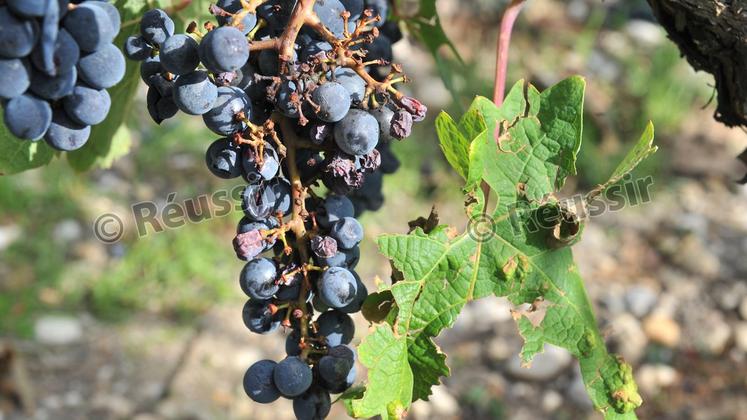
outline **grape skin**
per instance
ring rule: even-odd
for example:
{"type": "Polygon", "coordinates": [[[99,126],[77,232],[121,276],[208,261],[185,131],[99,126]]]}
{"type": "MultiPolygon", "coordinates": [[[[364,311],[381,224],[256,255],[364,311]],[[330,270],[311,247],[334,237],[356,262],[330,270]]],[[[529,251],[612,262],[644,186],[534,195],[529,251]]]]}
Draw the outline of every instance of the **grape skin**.
{"type": "Polygon", "coordinates": [[[278,178],[270,184],[270,187],[275,196],[275,201],[274,214],[281,214],[286,217],[292,211],[292,191],[290,183],[286,180],[281,178],[278,178]]]}
{"type": "Polygon", "coordinates": [[[211,173],[220,178],[227,179],[235,178],[241,175],[241,168],[239,164],[239,157],[241,154],[241,150],[233,145],[230,140],[224,138],[217,140],[210,145],[206,153],[206,164],[211,173]]]}
{"type": "Polygon", "coordinates": [[[371,115],[376,119],[379,125],[380,133],[380,141],[385,142],[390,142],[395,140],[391,133],[391,129],[392,119],[395,113],[390,108],[386,106],[381,107],[370,111],[371,115]]]}
{"type": "Polygon", "coordinates": [[[147,44],[146,40],[141,36],[131,36],[126,39],[123,49],[125,53],[128,58],[133,60],[140,61],[144,60],[150,57],[153,51],[153,48],[147,44]]]}
{"type": "Polygon", "coordinates": [[[371,43],[366,45],[367,54],[365,58],[366,61],[383,60],[388,63],[392,61],[393,57],[392,52],[392,45],[390,40],[384,35],[380,35],[371,43]]]}
{"type": "Polygon", "coordinates": [[[347,268],[345,261],[346,260],[344,252],[337,252],[336,254],[330,257],[321,257],[315,256],[315,260],[319,265],[329,267],[342,267],[347,268]]]}
{"type": "Polygon", "coordinates": [[[53,148],[60,151],[73,151],[81,148],[86,144],[90,135],[91,127],[86,125],[81,125],[73,121],[61,110],[53,112],[52,122],[44,136],[45,141],[53,148]]]}
{"type": "Polygon", "coordinates": [[[91,4],[92,2],[78,4],[72,11],[68,12],[63,21],[63,25],[74,39],[82,51],[87,52],[93,52],[112,42],[116,35],[111,23],[111,19],[107,12],[102,8],[91,4]]]}
{"type": "Polygon", "coordinates": [[[299,118],[299,113],[298,106],[291,101],[293,95],[297,90],[296,84],[291,81],[284,81],[280,86],[277,96],[277,106],[282,114],[290,118],[299,118]]]}
{"type": "Polygon", "coordinates": [[[340,0],[343,5],[345,9],[349,11],[351,15],[351,20],[355,20],[360,16],[364,9],[364,0],[340,0]]]}
{"type": "Polygon", "coordinates": [[[258,334],[267,334],[276,330],[280,324],[280,320],[272,312],[268,306],[267,302],[251,300],[246,302],[246,303],[242,312],[242,318],[245,325],[251,332],[258,334]]]}
{"type": "Polygon", "coordinates": [[[317,216],[317,220],[320,225],[325,228],[329,228],[335,223],[345,217],[354,217],[354,208],[352,203],[348,197],[341,195],[333,195],[328,196],[324,201],[321,209],[321,213],[317,216]]]}
{"type": "Polygon", "coordinates": [[[262,360],[253,364],[247,371],[244,377],[243,382],[244,389],[246,393],[253,401],[264,404],[272,403],[280,397],[280,393],[274,383],[273,377],[273,373],[277,363],[270,360],[262,360]]]}
{"type": "Polygon", "coordinates": [[[219,135],[228,136],[246,129],[246,123],[236,118],[238,114],[243,113],[245,118],[249,118],[252,112],[250,99],[247,96],[241,89],[233,87],[219,87],[217,90],[217,98],[210,110],[203,115],[203,121],[208,128],[219,135]]]}
{"type": "Polygon", "coordinates": [[[52,67],[50,68],[45,61],[43,50],[39,49],[34,50],[30,55],[31,61],[36,68],[43,71],[48,75],[53,76],[57,74],[69,72],[76,64],[80,57],[80,50],[77,44],[70,34],[62,28],[57,35],[53,50],[51,52],[52,67]]]}
{"type": "Polygon", "coordinates": [[[146,100],[147,98],[147,109],[152,119],[159,125],[164,120],[172,117],[177,114],[178,110],[179,110],[172,97],[166,97],[162,96],[158,89],[152,86],[148,90],[146,100]]]}
{"type": "Polygon", "coordinates": [[[356,367],[354,365],[343,382],[332,383],[320,378],[320,385],[325,389],[331,393],[336,394],[342,393],[348,389],[352,386],[355,380],[357,373],[356,367]]]}
{"type": "MultiPolygon", "coordinates": [[[[235,71],[234,70],[235,77],[231,84],[233,86],[245,91],[250,87],[254,80],[254,76],[255,72],[253,65],[251,63],[247,62],[243,67],[235,71]]],[[[252,97],[246,91],[247,96],[252,97]]]]}
{"type": "Polygon", "coordinates": [[[209,32],[202,40],[199,46],[199,56],[202,62],[207,68],[213,72],[226,72],[238,70],[245,65],[249,57],[249,48],[248,43],[243,33],[234,27],[220,27],[209,32]]]}
{"type": "Polygon", "coordinates": [[[285,346],[285,351],[288,356],[296,356],[300,355],[302,351],[300,347],[300,340],[301,336],[300,331],[296,330],[292,330],[290,334],[286,337],[285,346]]]}
{"type": "Polygon", "coordinates": [[[13,135],[19,138],[35,141],[41,139],[51,124],[52,118],[52,111],[49,103],[45,101],[28,94],[12,98],[5,106],[4,121],[6,126],[13,135]]]}
{"type": "Polygon", "coordinates": [[[345,88],[349,92],[352,103],[357,104],[362,102],[365,96],[366,86],[365,81],[356,73],[352,69],[344,68],[339,68],[334,73],[334,80],[345,88]]]}
{"type": "Polygon", "coordinates": [[[195,70],[200,62],[198,50],[198,43],[188,35],[178,34],[170,37],[161,45],[160,54],[161,64],[164,70],[177,75],[183,75],[191,72],[195,70]]]}
{"type": "MultiPolygon", "coordinates": [[[[234,241],[234,249],[239,259],[245,261],[249,260],[260,253],[270,250],[274,245],[276,240],[269,241],[265,240],[264,245],[257,254],[253,254],[250,258],[247,254],[248,251],[256,251],[253,249],[245,250],[242,246],[241,239],[240,241],[241,236],[255,231],[268,230],[277,227],[278,223],[276,219],[272,218],[261,221],[254,221],[246,217],[244,217],[239,223],[237,230],[237,235],[234,241]]],[[[280,295],[282,293],[285,286],[279,286],[279,290],[276,294],[277,299],[284,300],[280,295]]]]}
{"type": "Polygon", "coordinates": [[[174,101],[181,111],[191,115],[201,115],[209,111],[217,99],[218,93],[217,87],[210,81],[206,72],[202,71],[196,71],[180,77],[176,80],[174,88],[174,101]]]}
{"type": "Polygon", "coordinates": [[[371,152],[375,148],[378,143],[379,135],[379,127],[378,123],[374,117],[366,111],[355,109],[351,109],[345,117],[335,125],[334,135],[336,143],[341,150],[351,155],[365,155],[371,152]]]}
{"type": "Polygon", "coordinates": [[[326,339],[327,344],[332,347],[343,344],[348,344],[352,341],[355,331],[353,320],[346,314],[337,310],[331,310],[321,314],[317,320],[318,328],[318,334],[326,339]]]}
{"type": "Polygon", "coordinates": [[[159,45],[165,42],[168,38],[174,34],[175,25],[172,19],[161,9],[154,9],[147,12],[142,16],[140,25],[142,37],[149,43],[152,44],[159,45]]]}
{"type": "Polygon", "coordinates": [[[152,76],[159,75],[163,70],[160,60],[160,56],[156,56],[154,57],[150,57],[146,59],[141,63],[140,68],[140,72],[141,78],[146,84],[150,85],[150,79],[152,76]]]}
{"type": "Polygon", "coordinates": [[[10,13],[7,7],[0,6],[0,57],[11,58],[20,58],[29,54],[32,50],[38,38],[39,34],[38,24],[32,20],[21,20],[10,13]]]}
{"type": "Polygon", "coordinates": [[[343,37],[344,23],[341,15],[345,10],[344,5],[338,0],[320,0],[315,3],[313,9],[319,18],[322,24],[334,34],[338,38],[343,37]]]}
{"type": "Polygon", "coordinates": [[[113,44],[109,44],[96,51],[81,57],[78,63],[78,73],[81,79],[91,86],[97,89],[107,89],[114,86],[121,81],[125,74],[126,66],[124,57],[120,50],[113,44]]]}
{"type": "Polygon", "coordinates": [[[294,356],[289,356],[275,366],[273,377],[275,383],[282,396],[291,398],[301,395],[310,388],[313,378],[311,369],[300,357],[294,356]]]}
{"type": "Polygon", "coordinates": [[[88,86],[79,84],[74,89],[72,94],[63,98],[63,107],[68,116],[77,123],[84,125],[96,125],[103,122],[109,112],[111,105],[111,99],[108,91],[104,89],[98,90],[88,86]]]}
{"type": "Polygon", "coordinates": [[[4,59],[0,58],[0,98],[11,99],[21,95],[30,87],[30,80],[29,67],[26,61],[17,58],[11,59],[4,59]]]}
{"type": "Polygon", "coordinates": [[[332,50],[332,45],[325,41],[320,41],[312,40],[309,44],[305,45],[301,53],[300,58],[303,61],[308,61],[312,56],[316,56],[323,52],[327,52],[332,50]]]}
{"type": "MultiPolygon", "coordinates": [[[[354,300],[348,305],[338,310],[347,314],[356,313],[360,311],[365,301],[368,296],[368,291],[365,285],[361,280],[359,276],[354,272],[351,273],[356,277],[357,285],[357,294],[354,300]]],[[[360,254],[358,250],[358,257],[360,254]]]]}
{"type": "Polygon", "coordinates": [[[351,105],[351,93],[342,85],[335,82],[327,82],[318,87],[312,94],[312,100],[317,104],[319,108],[316,113],[316,116],[323,121],[333,123],[340,121],[347,115],[351,105]]]}
{"type": "Polygon", "coordinates": [[[120,32],[121,26],[121,18],[119,12],[115,6],[107,1],[95,0],[97,1],[89,1],[89,5],[101,8],[107,15],[109,19],[110,26],[109,30],[114,33],[114,36],[120,32]]]}
{"type": "Polygon", "coordinates": [[[277,270],[274,263],[271,260],[264,258],[255,259],[247,263],[242,271],[240,285],[245,294],[252,298],[260,301],[270,299],[278,291],[278,285],[276,284],[277,270]]]}
{"type": "Polygon", "coordinates": [[[16,14],[26,17],[40,17],[44,15],[47,1],[43,0],[7,0],[6,2],[8,7],[16,14]]]}
{"type": "Polygon", "coordinates": [[[328,383],[339,383],[345,381],[355,363],[355,352],[346,345],[339,345],[329,349],[328,354],[321,358],[318,365],[318,370],[321,378],[328,383]]]}
{"type": "Polygon", "coordinates": [[[354,217],[346,217],[334,223],[329,234],[336,239],[340,248],[343,249],[351,249],[357,245],[362,241],[364,233],[361,225],[354,217]]]}
{"type": "Polygon", "coordinates": [[[297,300],[301,291],[301,285],[298,281],[296,284],[289,286],[280,286],[279,290],[276,295],[276,299],[280,301],[293,301],[297,300]]]}
{"type": "Polygon", "coordinates": [[[324,302],[329,306],[333,308],[341,308],[346,306],[353,302],[357,293],[357,283],[353,275],[346,269],[339,267],[331,267],[324,272],[319,284],[319,292],[324,302]]]}
{"type": "MultiPolygon", "coordinates": [[[[239,0],[219,0],[216,5],[227,12],[234,14],[241,11],[243,8],[239,0]]],[[[246,13],[241,22],[242,27],[241,28],[243,34],[247,34],[253,30],[257,22],[257,15],[254,13],[246,13]]],[[[232,18],[230,17],[217,16],[218,22],[222,25],[227,25],[231,23],[232,18]]]]}
{"type": "Polygon", "coordinates": [[[388,13],[388,8],[389,6],[387,0],[365,0],[365,8],[373,10],[373,16],[381,16],[381,21],[377,23],[374,23],[374,26],[382,26],[387,21],[388,13]]]}
{"type": "Polygon", "coordinates": [[[261,167],[258,165],[253,151],[249,148],[244,152],[242,160],[242,166],[244,173],[245,180],[250,184],[256,184],[265,181],[270,181],[276,176],[280,168],[280,161],[276,151],[272,146],[265,146],[263,153],[263,163],[261,167]]]}
{"type": "Polygon", "coordinates": [[[77,73],[76,68],[72,68],[69,72],[52,77],[45,74],[37,70],[32,70],[31,75],[31,80],[30,91],[44,99],[53,100],[57,100],[69,95],[73,92],[77,78],[77,73]]]}
{"type": "Polygon", "coordinates": [[[266,219],[271,216],[276,206],[276,196],[274,192],[265,185],[255,184],[249,184],[244,190],[242,194],[242,210],[246,216],[254,220],[260,221],[266,219]]]}
{"type": "Polygon", "coordinates": [[[329,393],[321,389],[312,388],[301,396],[294,399],[293,402],[293,409],[297,420],[317,420],[326,418],[331,409],[331,399],[329,393]]]}
{"type": "MultiPolygon", "coordinates": [[[[34,64],[47,74],[53,76],[57,74],[55,62],[55,54],[56,43],[60,33],[59,23],[60,11],[60,4],[56,1],[48,1],[44,13],[43,19],[41,20],[40,37],[37,48],[32,51],[32,55],[38,51],[40,58],[39,62],[34,64]]],[[[63,72],[68,71],[70,67],[66,67],[63,72]]],[[[74,57],[77,61],[78,54],[74,57]]],[[[75,47],[77,50],[77,43],[75,47]]]]}

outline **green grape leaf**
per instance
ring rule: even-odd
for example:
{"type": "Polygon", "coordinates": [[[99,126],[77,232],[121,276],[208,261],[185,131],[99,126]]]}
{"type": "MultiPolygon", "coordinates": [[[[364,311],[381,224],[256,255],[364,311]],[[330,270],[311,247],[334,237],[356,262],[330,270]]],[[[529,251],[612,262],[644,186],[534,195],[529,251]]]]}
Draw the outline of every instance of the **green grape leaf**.
{"type": "MultiPolygon", "coordinates": [[[[43,140],[34,142],[15,138],[7,129],[4,124],[0,124],[0,176],[5,175],[9,175],[21,172],[48,164],[53,159],[55,152],[43,140]]],[[[3,114],[0,108],[0,121],[2,121],[3,114]]]]}
{"type": "Polygon", "coordinates": [[[633,171],[640,163],[658,150],[658,147],[653,145],[654,135],[654,127],[652,122],[649,122],[644,132],[635,146],[626,156],[614,172],[607,183],[613,183],[620,179],[625,175],[633,171]]]}
{"type": "Polygon", "coordinates": [[[130,131],[125,125],[121,125],[110,139],[91,143],[87,143],[84,147],[77,151],[67,154],[67,158],[70,165],[77,171],[85,171],[91,168],[95,167],[107,169],[111,167],[115,160],[126,155],[129,151],[132,143],[132,139],[130,131]]]}
{"type": "Polygon", "coordinates": [[[445,112],[441,112],[436,121],[436,129],[439,135],[443,139],[440,144],[442,151],[450,164],[463,178],[467,179],[469,170],[469,156],[470,140],[467,139],[456,122],[445,112]]]}
{"type": "MultiPolygon", "coordinates": [[[[458,93],[454,81],[455,71],[464,65],[462,58],[443,30],[440,19],[437,12],[435,0],[420,0],[416,15],[396,16],[404,21],[407,28],[429,51],[435,60],[437,69],[444,84],[456,100],[458,93]],[[444,46],[448,47],[455,59],[451,59],[443,55],[440,50],[444,46]]],[[[398,9],[402,9],[400,2],[398,2],[398,9]]]]}
{"type": "Polygon", "coordinates": [[[609,179],[605,183],[598,186],[587,195],[587,201],[602,193],[622,180],[625,176],[633,171],[640,163],[658,150],[658,147],[653,145],[654,135],[654,127],[652,122],[649,122],[645,130],[634,147],[630,151],[623,160],[613,172],[609,179]]]}
{"type": "MultiPolygon", "coordinates": [[[[444,113],[437,128],[443,148],[453,154],[449,159],[466,180],[466,211],[472,221],[466,233],[459,234],[444,225],[428,233],[418,229],[407,235],[383,235],[378,242],[381,251],[405,277],[391,286],[393,322],[379,324],[376,331],[391,330],[391,335],[404,342],[409,363],[398,367],[413,374],[411,399],[376,391],[385,387],[377,369],[369,367],[367,397],[379,402],[379,407],[407,407],[409,400],[427,399],[433,386],[449,373],[446,357],[432,340],[445,329],[452,326],[461,310],[469,301],[493,294],[507,298],[517,308],[512,312],[525,343],[520,353],[525,365],[548,343],[565,348],[579,359],[583,378],[594,406],[608,418],[635,418],[634,409],[642,403],[629,365],[616,356],[608,353],[569,246],[558,246],[554,228],[564,223],[562,207],[556,195],[568,176],[576,173],[576,156],[580,148],[585,82],[573,76],[542,92],[522,81],[514,85],[500,109],[484,98],[477,98],[458,124],[444,113]],[[491,211],[485,207],[484,182],[497,202],[491,211]],[[464,147],[464,139],[470,140],[469,148],[464,147]]],[[[407,372],[394,373],[392,365],[387,365],[387,376],[404,376],[407,372]]],[[[630,159],[631,171],[642,159],[630,159]]]]}
{"type": "Polygon", "coordinates": [[[379,415],[383,418],[401,418],[411,402],[413,381],[413,375],[408,366],[408,352],[405,338],[396,336],[389,327],[381,326],[365,338],[358,348],[359,361],[369,370],[369,383],[364,392],[346,396],[349,409],[354,416],[360,418],[369,418],[379,415]]]}

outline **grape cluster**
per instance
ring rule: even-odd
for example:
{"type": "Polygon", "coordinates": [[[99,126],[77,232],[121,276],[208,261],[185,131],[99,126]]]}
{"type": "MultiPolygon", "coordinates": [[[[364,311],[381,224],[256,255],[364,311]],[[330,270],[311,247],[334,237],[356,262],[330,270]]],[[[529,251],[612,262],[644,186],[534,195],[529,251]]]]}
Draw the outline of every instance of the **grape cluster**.
{"type": "Polygon", "coordinates": [[[243,321],[251,332],[265,335],[283,326],[287,331],[286,358],[278,363],[266,359],[251,366],[244,377],[244,389],[252,400],[267,404],[281,397],[292,399],[297,417],[304,419],[325,418],[330,408],[330,395],[346,391],[355,379],[356,351],[350,346],[355,330],[351,314],[359,311],[369,293],[356,272],[364,230],[356,218],[362,211],[380,208],[382,174],[395,172],[399,164],[389,147],[392,142],[409,137],[414,122],[423,120],[427,109],[418,101],[401,93],[396,86],[407,81],[400,66],[392,63],[392,43],[402,37],[395,22],[387,22],[388,2],[377,0],[221,0],[209,8],[218,23],[190,24],[186,34],[175,34],[175,24],[163,10],[150,10],[142,18],[140,35],[129,37],[124,47],[127,57],[142,61],[141,76],[148,86],[147,105],[151,116],[158,124],[180,112],[202,116],[205,126],[220,137],[207,148],[206,163],[211,172],[222,179],[243,178],[247,183],[239,200],[244,214],[233,242],[237,257],[246,263],[240,275],[240,287],[249,298],[243,310],[243,321]]]}
{"type": "Polygon", "coordinates": [[[113,87],[123,78],[125,71],[125,60],[120,50],[112,43],[120,30],[120,14],[113,5],[105,1],[31,0],[5,0],[0,3],[0,97],[4,111],[4,123],[8,130],[18,138],[35,141],[43,138],[53,148],[62,151],[71,151],[81,148],[88,140],[92,126],[103,122],[109,112],[111,99],[107,89],[113,87]]]}

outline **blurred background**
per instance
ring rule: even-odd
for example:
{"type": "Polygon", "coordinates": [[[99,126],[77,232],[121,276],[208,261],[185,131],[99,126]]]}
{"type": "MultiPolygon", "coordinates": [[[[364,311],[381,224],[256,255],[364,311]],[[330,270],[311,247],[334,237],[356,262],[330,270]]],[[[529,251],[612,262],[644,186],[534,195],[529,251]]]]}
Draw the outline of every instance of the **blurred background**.
{"type": "MultiPolygon", "coordinates": [[[[204,163],[204,151],[213,138],[199,119],[182,117],[158,127],[147,119],[142,89],[128,119],[135,137],[133,150],[109,169],[78,175],[63,162],[12,177],[0,177],[0,419],[293,419],[288,400],[262,407],[244,396],[240,381],[247,366],[261,358],[281,359],[284,354],[284,333],[261,337],[248,333],[240,318],[243,301],[236,279],[243,264],[234,258],[231,242],[239,213],[138,238],[131,216],[134,202],[152,201],[163,207],[173,192],[177,203],[234,186],[209,174],[204,163]],[[93,237],[92,222],[103,213],[117,213],[128,227],[123,240],[111,246],[93,237]]],[[[712,77],[694,73],[655,23],[644,1],[529,1],[518,23],[510,56],[510,82],[526,77],[542,89],[574,73],[587,77],[585,131],[578,176],[569,181],[564,193],[584,192],[606,178],[650,119],[656,124],[659,152],[635,174],[654,176],[653,201],[592,219],[575,253],[609,346],[633,365],[645,404],[638,412],[642,419],[747,419],[747,193],[736,182],[746,171],[734,158],[745,148],[747,134],[713,122],[712,77]]],[[[390,273],[388,262],[375,252],[374,237],[385,232],[407,232],[407,221],[427,214],[434,203],[443,222],[463,228],[461,182],[441,156],[432,122],[441,108],[457,116],[475,94],[491,96],[498,22],[503,3],[492,0],[441,0],[438,4],[444,27],[466,62],[466,68],[451,67],[457,100],[446,89],[428,52],[406,38],[395,47],[395,55],[415,81],[407,88],[430,107],[430,118],[411,139],[393,147],[403,163],[401,171],[384,179],[387,203],[381,212],[362,217],[367,236],[359,272],[371,290],[377,277],[386,280],[390,273]]],[[[455,327],[438,339],[453,371],[429,401],[414,404],[410,419],[573,419],[596,418],[571,355],[551,346],[527,369],[521,369],[517,357],[521,344],[507,301],[493,298],[472,303],[464,310],[455,327]]],[[[359,314],[356,342],[366,333],[367,325],[359,314]]],[[[334,407],[330,418],[347,418],[342,407],[334,407]]]]}

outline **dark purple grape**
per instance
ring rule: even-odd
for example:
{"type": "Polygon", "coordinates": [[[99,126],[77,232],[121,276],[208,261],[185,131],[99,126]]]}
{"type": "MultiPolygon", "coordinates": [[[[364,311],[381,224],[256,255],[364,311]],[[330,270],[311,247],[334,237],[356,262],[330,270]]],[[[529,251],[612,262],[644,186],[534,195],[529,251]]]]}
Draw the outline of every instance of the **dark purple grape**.
{"type": "Polygon", "coordinates": [[[208,168],[214,175],[224,179],[230,179],[235,178],[241,175],[241,167],[239,161],[241,153],[241,149],[237,147],[229,140],[224,138],[217,140],[210,145],[206,153],[206,163],[208,168]]]}
{"type": "Polygon", "coordinates": [[[331,408],[331,398],[328,392],[322,389],[313,388],[293,400],[293,409],[297,420],[319,420],[327,417],[331,408]]]}
{"type": "Polygon", "coordinates": [[[335,141],[342,151],[351,155],[364,155],[372,151],[378,143],[379,137],[379,125],[376,119],[369,113],[365,111],[356,109],[351,109],[343,119],[335,125],[335,141]]]}
{"type": "Polygon", "coordinates": [[[285,359],[276,365],[273,373],[273,377],[275,384],[282,395],[289,398],[296,397],[307,391],[311,386],[313,379],[311,368],[300,357],[294,356],[290,356],[285,359]]]}
{"type": "Polygon", "coordinates": [[[325,337],[327,345],[331,347],[343,344],[349,344],[352,340],[355,333],[355,329],[353,321],[350,316],[340,311],[334,310],[322,313],[317,320],[318,329],[317,332],[319,336],[325,337]]]}
{"type": "Polygon", "coordinates": [[[170,37],[163,43],[159,51],[162,67],[169,72],[178,75],[182,75],[190,73],[196,69],[200,62],[198,50],[198,44],[194,39],[187,35],[183,34],[178,34],[170,37]]]}
{"type": "Polygon", "coordinates": [[[36,141],[43,137],[52,123],[52,109],[48,102],[40,99],[32,95],[25,94],[16,97],[5,103],[3,117],[6,128],[15,136],[21,139],[36,141]]]}
{"type": "Polygon", "coordinates": [[[274,215],[273,212],[275,211],[277,198],[274,191],[266,185],[256,184],[251,184],[246,187],[242,193],[242,209],[247,217],[253,220],[262,221],[274,215]]]}
{"type": "Polygon", "coordinates": [[[341,308],[346,306],[353,302],[357,293],[357,283],[353,275],[346,269],[339,267],[331,267],[323,273],[318,285],[320,295],[325,303],[329,306],[335,308],[341,308]]]}
{"type": "Polygon", "coordinates": [[[242,316],[245,326],[252,332],[259,334],[266,334],[274,331],[280,326],[280,317],[273,313],[269,303],[265,301],[249,300],[246,303],[243,309],[242,316]]]}
{"type": "Polygon", "coordinates": [[[241,31],[234,27],[219,27],[209,32],[202,40],[199,46],[199,56],[202,62],[210,71],[215,73],[233,71],[240,69],[246,64],[249,57],[249,49],[248,42],[245,36],[241,31]]]}
{"type": "Polygon", "coordinates": [[[339,345],[329,349],[327,354],[321,358],[318,364],[318,371],[322,380],[329,383],[336,383],[345,382],[351,370],[354,366],[356,356],[354,351],[348,345],[339,345]]]}
{"type": "Polygon", "coordinates": [[[217,98],[210,110],[202,115],[205,125],[214,132],[220,135],[228,136],[246,130],[247,126],[245,120],[251,117],[252,111],[251,103],[245,92],[236,87],[230,87],[222,86],[217,89],[217,98]]]}
{"type": "Polygon", "coordinates": [[[339,121],[346,117],[351,105],[351,94],[344,86],[339,83],[333,82],[328,82],[323,84],[313,91],[312,95],[312,99],[317,106],[316,115],[319,119],[325,122],[334,123],[339,121]]]}
{"type": "Polygon", "coordinates": [[[270,360],[263,360],[253,364],[247,371],[244,377],[243,382],[244,390],[249,397],[256,402],[266,404],[274,402],[280,397],[280,393],[274,383],[273,377],[273,373],[277,363],[270,360]]]}
{"type": "Polygon", "coordinates": [[[140,23],[140,29],[142,37],[151,45],[161,45],[170,37],[174,34],[175,26],[173,21],[162,9],[153,9],[145,13],[142,17],[140,23]]]}
{"type": "Polygon", "coordinates": [[[276,266],[272,261],[266,258],[259,258],[248,262],[245,266],[241,273],[240,280],[240,285],[245,294],[252,298],[260,301],[270,299],[278,291],[278,286],[276,281],[278,275],[276,266]]]}

